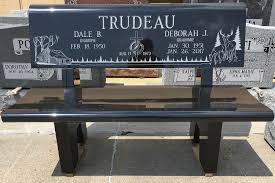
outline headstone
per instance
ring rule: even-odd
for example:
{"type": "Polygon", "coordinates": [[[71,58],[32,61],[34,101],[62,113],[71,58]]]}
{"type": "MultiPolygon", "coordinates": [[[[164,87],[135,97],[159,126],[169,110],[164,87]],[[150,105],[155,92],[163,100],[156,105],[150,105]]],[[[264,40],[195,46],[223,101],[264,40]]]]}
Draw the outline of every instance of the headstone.
{"type": "Polygon", "coordinates": [[[29,13],[31,44],[33,66],[38,67],[140,67],[145,67],[182,66],[198,66],[243,67],[244,55],[245,21],[246,15],[245,6],[232,4],[222,5],[206,5],[202,6],[198,5],[181,4],[173,5],[172,4],[152,5],[147,4],[142,6],[128,5],[120,5],[112,6],[112,9],[105,5],[101,5],[93,6],[89,5],[59,6],[31,6],[29,13]],[[226,43],[233,46],[224,48],[225,45],[215,46],[216,37],[218,33],[226,37],[226,43]],[[73,19],[69,14],[74,13],[73,19]],[[235,39],[236,45],[232,45],[235,39]],[[223,59],[218,55],[224,55],[223,59]],[[78,25],[77,30],[74,25],[78,25]]]}
{"type": "Polygon", "coordinates": [[[270,21],[272,20],[271,17],[271,11],[273,3],[273,0],[198,0],[199,3],[218,3],[216,2],[225,3],[238,3],[242,2],[246,4],[247,6],[247,23],[249,23],[259,25],[263,25],[268,26],[270,21]]]}
{"type": "Polygon", "coordinates": [[[195,85],[196,71],[196,69],[194,68],[164,68],[162,74],[163,80],[162,80],[164,85],[195,85]]]}
{"type": "Polygon", "coordinates": [[[23,9],[19,10],[11,10],[8,16],[13,17],[28,17],[28,9],[23,9]]]}
{"type": "Polygon", "coordinates": [[[2,16],[4,17],[0,17],[0,24],[12,24],[19,25],[17,24],[23,25],[21,24],[26,25],[28,25],[28,18],[16,17],[2,16]]]}
{"type": "MultiPolygon", "coordinates": [[[[55,87],[62,86],[62,78],[61,69],[37,69],[31,67],[30,48],[30,42],[28,30],[28,19],[20,17],[1,17],[0,20],[3,20],[3,23],[0,22],[0,65],[0,87],[7,88],[13,88],[19,86],[26,88],[35,87],[55,87]]],[[[84,86],[103,86],[105,83],[105,78],[104,71],[97,69],[80,69],[80,76],[82,80],[81,85],[84,86]]]]}
{"type": "Polygon", "coordinates": [[[246,34],[245,57],[245,64],[244,68],[215,68],[213,74],[213,79],[214,85],[242,85],[246,87],[256,87],[269,88],[273,87],[273,82],[272,84],[274,70],[275,60],[275,27],[262,26],[247,24],[246,29],[246,34]]]}
{"type": "Polygon", "coordinates": [[[275,26],[275,0],[273,0],[273,4],[274,4],[272,7],[272,11],[270,21],[271,19],[270,23],[270,26],[275,26]]]}

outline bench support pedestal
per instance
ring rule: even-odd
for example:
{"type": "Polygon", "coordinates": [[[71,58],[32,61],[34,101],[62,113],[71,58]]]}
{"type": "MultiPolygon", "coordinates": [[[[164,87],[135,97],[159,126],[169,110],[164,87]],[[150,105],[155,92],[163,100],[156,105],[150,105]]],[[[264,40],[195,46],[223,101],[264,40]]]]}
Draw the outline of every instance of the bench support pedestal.
{"type": "MultiPolygon", "coordinates": [[[[210,121],[205,120],[201,121],[195,121],[191,122],[190,133],[193,137],[193,143],[199,144],[199,159],[202,167],[206,176],[212,175],[217,173],[218,160],[219,156],[221,136],[222,126],[222,121],[210,121]]],[[[198,100],[193,103],[193,107],[203,111],[204,110],[208,111],[211,106],[211,98],[212,84],[213,68],[203,68],[201,75],[201,86],[205,86],[207,87],[198,88],[194,87],[192,92],[193,98],[198,100]]]]}
{"type": "Polygon", "coordinates": [[[198,123],[193,122],[191,125],[196,126],[194,127],[193,136],[193,143],[195,144],[199,144],[199,159],[202,167],[205,173],[205,175],[213,174],[217,173],[218,160],[219,156],[220,146],[221,136],[222,126],[222,122],[205,122],[205,121],[202,123],[198,122],[198,123]],[[200,135],[201,131],[205,135],[201,136],[200,135]]]}
{"type": "MultiPolygon", "coordinates": [[[[54,124],[55,126],[56,136],[59,154],[61,169],[62,172],[69,176],[73,175],[78,162],[80,156],[79,145],[85,144],[87,137],[87,130],[86,123],[77,122],[73,123],[61,122],[55,122],[54,124]]],[[[78,99],[81,99],[81,88],[76,88],[74,85],[74,69],[63,69],[62,74],[64,89],[64,108],[69,111],[74,108],[78,99]]]]}
{"type": "Polygon", "coordinates": [[[62,172],[66,174],[70,174],[74,173],[75,168],[77,164],[79,155],[78,148],[77,139],[77,124],[68,123],[62,122],[64,123],[59,122],[61,123],[55,123],[55,127],[57,143],[58,147],[60,162],[62,172]]]}

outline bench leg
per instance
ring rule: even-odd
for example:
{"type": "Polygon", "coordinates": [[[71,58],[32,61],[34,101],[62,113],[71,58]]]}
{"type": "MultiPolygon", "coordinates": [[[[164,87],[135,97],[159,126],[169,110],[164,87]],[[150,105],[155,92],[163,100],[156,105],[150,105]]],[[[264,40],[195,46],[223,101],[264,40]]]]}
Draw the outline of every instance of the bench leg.
{"type": "Polygon", "coordinates": [[[55,126],[56,136],[59,154],[61,169],[62,172],[66,174],[73,174],[77,164],[79,157],[77,139],[77,129],[79,125],[80,124],[72,123],[56,123],[54,124],[55,126]]]}
{"type": "MultiPolygon", "coordinates": [[[[208,122],[208,124],[207,125],[203,125],[206,129],[206,134],[208,134],[204,137],[206,138],[200,139],[200,150],[199,155],[201,164],[204,171],[206,175],[213,174],[217,173],[217,169],[219,153],[220,149],[221,134],[222,126],[222,122],[208,122]]],[[[198,127],[200,128],[200,123],[198,127]]]]}
{"type": "Polygon", "coordinates": [[[77,132],[77,142],[81,144],[82,145],[86,143],[87,137],[87,128],[86,123],[81,123],[78,125],[77,132]]]}
{"type": "Polygon", "coordinates": [[[197,144],[199,143],[199,139],[200,133],[199,128],[196,122],[191,122],[190,127],[190,136],[193,136],[192,142],[194,143],[192,144],[197,144]]]}

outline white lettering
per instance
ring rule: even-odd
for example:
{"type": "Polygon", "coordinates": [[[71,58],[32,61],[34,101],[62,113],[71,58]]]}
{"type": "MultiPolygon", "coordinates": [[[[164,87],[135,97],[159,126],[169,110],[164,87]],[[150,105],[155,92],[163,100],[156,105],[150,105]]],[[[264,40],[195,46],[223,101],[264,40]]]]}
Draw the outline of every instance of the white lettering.
{"type": "Polygon", "coordinates": [[[144,16],[144,23],[145,21],[144,29],[152,29],[151,20],[151,16],[144,16]]]}
{"type": "Polygon", "coordinates": [[[105,19],[108,19],[108,16],[100,16],[97,18],[102,19],[102,29],[106,29],[105,26],[105,19]]]}
{"type": "Polygon", "coordinates": [[[158,17],[156,23],[154,27],[154,29],[157,29],[157,26],[160,26],[162,30],[163,29],[164,29],[162,22],[160,17],[158,17]]]}
{"type": "Polygon", "coordinates": [[[117,17],[115,16],[110,16],[110,29],[115,29],[112,27],[116,27],[114,28],[118,29],[117,24],[117,17]]]}
{"type": "Polygon", "coordinates": [[[199,30],[165,30],[165,34],[164,32],[165,37],[199,37],[199,30]]]}
{"type": "Polygon", "coordinates": [[[175,15],[172,15],[172,19],[171,23],[172,21],[171,26],[168,25],[169,21],[169,15],[166,15],[165,18],[165,22],[166,26],[168,29],[172,29],[174,27],[175,23],[175,15]]]}
{"type": "Polygon", "coordinates": [[[131,28],[136,29],[140,29],[142,26],[142,21],[141,17],[137,16],[133,16],[133,27],[131,28]],[[139,25],[137,27],[137,23],[138,21],[139,25]]]}
{"type": "Polygon", "coordinates": [[[103,29],[141,29],[139,28],[148,29],[172,29],[175,25],[175,15],[162,15],[154,17],[150,15],[146,15],[142,16],[132,15],[134,16],[101,16],[97,17],[101,20],[102,28],[103,29]]]}
{"type": "Polygon", "coordinates": [[[128,29],[130,25],[130,16],[127,16],[127,21],[126,26],[123,26],[123,16],[120,16],[120,27],[123,29],[128,29]]]}

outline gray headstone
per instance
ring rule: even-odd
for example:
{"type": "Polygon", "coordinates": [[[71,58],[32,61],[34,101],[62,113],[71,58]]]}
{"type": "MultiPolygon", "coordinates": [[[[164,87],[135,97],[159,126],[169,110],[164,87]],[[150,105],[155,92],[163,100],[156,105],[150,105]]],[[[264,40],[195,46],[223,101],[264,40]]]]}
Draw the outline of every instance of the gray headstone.
{"type": "Polygon", "coordinates": [[[270,22],[270,26],[275,26],[275,0],[273,0],[273,4],[272,9],[270,22]]]}
{"type": "Polygon", "coordinates": [[[214,68],[213,79],[214,85],[242,85],[246,87],[261,87],[270,88],[274,85],[272,83],[274,70],[275,58],[275,27],[259,26],[257,25],[247,24],[246,29],[246,34],[245,57],[245,64],[244,68],[214,68]]]}
{"type": "Polygon", "coordinates": [[[163,68],[163,75],[162,73],[163,79],[163,84],[166,85],[194,85],[195,83],[195,68],[177,68],[173,69],[169,68],[165,68],[164,70],[163,68]]]}
{"type": "Polygon", "coordinates": [[[247,6],[247,23],[249,23],[259,25],[263,25],[268,26],[272,20],[271,15],[271,10],[274,3],[274,0],[195,0],[199,3],[237,3],[242,2],[246,4],[247,6]]]}
{"type": "MultiPolygon", "coordinates": [[[[58,87],[62,86],[62,75],[61,69],[41,69],[31,68],[30,45],[29,37],[28,32],[28,19],[20,17],[0,17],[0,60],[0,87],[7,88],[11,88],[15,87],[20,86],[28,88],[33,87],[58,87]]],[[[105,75],[104,69],[80,69],[81,84],[83,87],[96,86],[104,86],[106,80],[105,75]]]]}
{"type": "Polygon", "coordinates": [[[28,17],[28,9],[21,9],[19,10],[12,10],[10,11],[8,16],[15,17],[28,17]]]}
{"type": "Polygon", "coordinates": [[[28,18],[24,17],[0,17],[0,23],[3,24],[13,24],[17,25],[18,24],[22,24],[27,25],[28,23],[28,18]]]}

